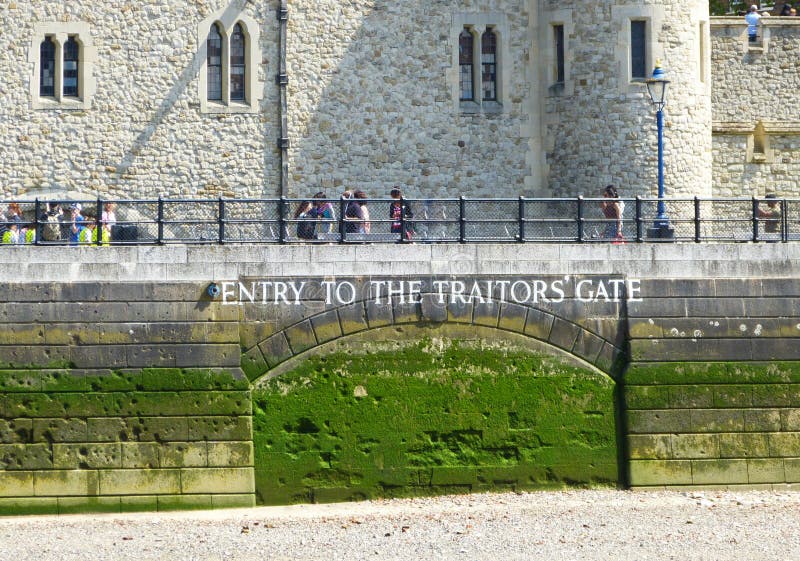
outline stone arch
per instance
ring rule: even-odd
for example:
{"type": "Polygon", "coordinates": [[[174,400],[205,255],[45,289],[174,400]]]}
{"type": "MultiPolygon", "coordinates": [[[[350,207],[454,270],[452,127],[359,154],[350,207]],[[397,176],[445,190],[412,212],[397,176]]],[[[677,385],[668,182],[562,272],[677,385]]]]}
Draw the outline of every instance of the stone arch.
{"type": "Polygon", "coordinates": [[[493,338],[495,333],[505,333],[504,337],[512,337],[551,354],[560,355],[617,379],[619,359],[625,355],[618,342],[622,338],[613,333],[613,340],[588,328],[577,318],[571,318],[542,307],[508,303],[476,303],[438,304],[432,294],[423,294],[420,302],[409,303],[396,300],[379,305],[372,301],[363,300],[326,310],[304,318],[282,328],[243,352],[242,366],[252,383],[266,375],[272,377],[286,371],[300,359],[325,350],[339,339],[355,340],[354,335],[362,335],[379,330],[408,327],[444,328],[456,336],[473,336],[477,329],[493,338]]]}

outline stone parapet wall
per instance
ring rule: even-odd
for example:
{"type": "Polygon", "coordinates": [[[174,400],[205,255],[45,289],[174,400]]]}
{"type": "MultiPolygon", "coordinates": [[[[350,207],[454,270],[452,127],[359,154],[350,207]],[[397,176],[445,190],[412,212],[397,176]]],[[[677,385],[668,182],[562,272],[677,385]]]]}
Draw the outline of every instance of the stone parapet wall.
{"type": "MultiPolygon", "coordinates": [[[[0,513],[209,507],[253,504],[257,493],[263,501],[330,500],[368,496],[527,487],[570,481],[628,483],[634,486],[794,485],[800,457],[796,370],[800,355],[800,246],[795,243],[584,245],[407,244],[298,246],[14,247],[1,251],[0,355],[0,513]],[[448,418],[448,399],[433,405],[417,397],[405,431],[423,437],[422,446],[393,448],[384,431],[377,449],[366,426],[355,443],[334,447],[352,412],[320,413],[311,424],[320,428],[327,417],[339,429],[313,431],[305,420],[303,388],[333,354],[342,365],[354,360],[348,352],[390,352],[397,341],[422,344],[434,365],[442,341],[513,350],[521,361],[529,352],[551,354],[603,386],[602,407],[569,416],[573,432],[558,437],[518,421],[531,408],[502,400],[487,408],[514,413],[496,417],[466,410],[448,418]],[[437,456],[464,441],[486,462],[451,455],[447,469],[433,469],[437,456]],[[574,471],[568,459],[597,458],[596,471],[574,471]],[[293,405],[282,402],[283,379],[296,381],[293,405]],[[615,408],[619,459],[610,440],[611,408],[615,408]],[[276,407],[252,406],[253,396],[258,394],[276,407]],[[592,440],[595,420],[602,425],[602,442],[592,440]],[[285,405],[288,422],[269,416],[285,405]],[[213,281],[221,291],[213,298],[206,290],[213,281]],[[497,456],[496,435],[509,457],[497,456]],[[417,423],[442,436],[430,439],[417,423]],[[557,442],[557,452],[536,443],[557,442]]],[[[372,392],[388,400],[393,383],[402,383],[385,357],[387,376],[325,378],[328,408],[376,406],[369,411],[394,416],[377,401],[358,401],[372,392]]],[[[575,398],[569,376],[552,381],[564,397],[575,398]]],[[[497,385],[487,376],[483,388],[497,385]]]]}

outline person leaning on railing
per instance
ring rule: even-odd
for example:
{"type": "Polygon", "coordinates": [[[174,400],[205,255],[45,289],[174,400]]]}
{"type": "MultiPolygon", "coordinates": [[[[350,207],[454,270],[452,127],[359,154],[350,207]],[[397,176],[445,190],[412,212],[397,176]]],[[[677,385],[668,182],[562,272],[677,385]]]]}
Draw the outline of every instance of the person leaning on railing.
{"type": "Polygon", "coordinates": [[[325,200],[327,198],[325,192],[318,192],[313,197],[313,203],[314,207],[313,212],[319,223],[317,229],[317,234],[326,234],[335,231],[335,225],[336,215],[333,206],[330,202],[325,200]]]}
{"type": "Polygon", "coordinates": [[[775,194],[770,193],[764,197],[768,201],[765,208],[761,205],[758,206],[757,214],[759,219],[763,222],[764,226],[763,230],[765,234],[770,234],[770,238],[775,238],[775,234],[779,234],[781,230],[781,225],[782,211],[780,202],[775,194]]]}

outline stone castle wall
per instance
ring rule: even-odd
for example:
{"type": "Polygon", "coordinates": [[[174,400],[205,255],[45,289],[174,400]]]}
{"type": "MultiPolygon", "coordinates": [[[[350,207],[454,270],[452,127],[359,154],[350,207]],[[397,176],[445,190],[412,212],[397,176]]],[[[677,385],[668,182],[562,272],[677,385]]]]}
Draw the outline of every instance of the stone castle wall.
{"type": "Polygon", "coordinates": [[[276,87],[272,87],[277,69],[275,2],[238,2],[245,6],[240,11],[262,25],[258,78],[271,85],[263,89],[260,110],[253,114],[201,114],[197,78],[198,24],[229,2],[95,2],[79,0],[71,2],[10,1],[0,12],[0,23],[5,31],[0,39],[0,74],[3,80],[0,108],[0,132],[7,140],[0,175],[1,191],[6,198],[44,190],[106,193],[115,198],[152,198],[158,196],[253,196],[274,195],[279,175],[276,140],[280,137],[276,87]],[[86,57],[93,63],[94,93],[90,108],[33,110],[29,86],[34,74],[33,58],[39,47],[35,38],[37,25],[44,23],[68,25],[77,21],[88,25],[94,51],[86,57]]]}
{"type": "Polygon", "coordinates": [[[530,95],[525,58],[527,35],[527,1],[503,0],[486,8],[469,1],[441,2],[375,0],[355,3],[330,0],[303,0],[290,3],[288,68],[289,72],[289,108],[291,192],[301,195],[322,189],[331,194],[347,188],[362,189],[373,197],[387,197],[392,185],[400,185],[409,196],[494,196],[523,192],[526,177],[532,173],[526,162],[526,97],[530,95]],[[452,87],[457,84],[457,37],[463,26],[453,23],[463,14],[475,15],[500,29],[502,46],[509,55],[502,63],[505,80],[502,107],[493,112],[461,112],[452,87]]]}
{"type": "Polygon", "coordinates": [[[277,76],[281,61],[279,2],[221,1],[98,4],[79,0],[71,3],[12,1],[0,13],[6,32],[0,40],[0,74],[3,78],[0,130],[8,140],[0,170],[0,194],[5,198],[64,193],[102,194],[117,198],[143,198],[160,196],[243,197],[307,196],[321,189],[333,196],[345,188],[359,188],[378,198],[398,184],[412,197],[549,195],[593,195],[607,182],[619,183],[627,195],[655,193],[655,118],[643,85],[629,81],[629,21],[640,18],[648,22],[647,71],[661,58],[672,82],[665,114],[666,184],[669,195],[738,196],[775,191],[789,196],[797,192],[793,162],[798,128],[790,98],[798,78],[794,60],[800,40],[800,28],[789,18],[772,18],[764,24],[764,42],[758,49],[748,48],[742,18],[708,18],[706,2],[623,2],[592,6],[528,0],[436,2],[371,0],[362,3],[290,1],[286,45],[288,150],[284,160],[277,143],[283,133],[277,76]],[[224,21],[245,17],[258,42],[251,61],[253,86],[252,107],[209,111],[202,95],[206,27],[217,17],[224,21]],[[79,26],[84,32],[87,101],[54,108],[35,100],[36,60],[42,28],[65,35],[79,26]],[[467,25],[479,32],[492,27],[499,36],[498,102],[475,107],[458,103],[458,33],[467,25]],[[553,25],[565,26],[566,81],[553,83],[553,25]],[[767,144],[752,133],[761,121],[767,144]],[[281,166],[288,166],[287,183],[281,184],[281,166]]]}
{"type": "MultiPolygon", "coordinates": [[[[659,58],[671,83],[665,112],[665,168],[666,186],[671,196],[710,194],[711,138],[710,134],[711,110],[707,77],[700,79],[699,58],[701,40],[708,31],[699,24],[708,21],[707,3],[643,3],[639,2],[599,3],[588,10],[584,3],[565,11],[563,2],[551,4],[558,15],[551,15],[545,10],[541,16],[557,22],[567,20],[574,31],[567,39],[569,74],[562,88],[545,81],[544,103],[545,137],[549,187],[556,196],[582,194],[598,197],[605,184],[616,183],[624,194],[648,196],[654,194],[657,171],[657,146],[655,114],[644,83],[632,81],[628,68],[630,20],[647,20],[647,34],[653,41],[646,44],[648,76],[659,58]]],[[[546,36],[547,27],[540,25],[540,36],[546,36]]]]}

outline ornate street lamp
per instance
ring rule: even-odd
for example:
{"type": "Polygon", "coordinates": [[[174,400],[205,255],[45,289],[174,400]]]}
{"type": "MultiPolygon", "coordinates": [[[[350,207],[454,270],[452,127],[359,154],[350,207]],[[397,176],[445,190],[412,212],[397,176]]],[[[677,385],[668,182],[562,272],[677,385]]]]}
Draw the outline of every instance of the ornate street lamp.
{"type": "Polygon", "coordinates": [[[665,238],[672,238],[675,232],[669,225],[664,198],[664,172],[663,149],[663,111],[666,101],[666,94],[669,81],[665,77],[665,73],[661,66],[660,61],[657,61],[651,78],[646,80],[647,89],[652,103],[656,110],[658,138],[658,195],[657,216],[653,226],[648,232],[648,237],[665,238]]]}

